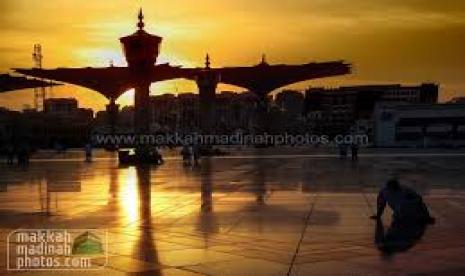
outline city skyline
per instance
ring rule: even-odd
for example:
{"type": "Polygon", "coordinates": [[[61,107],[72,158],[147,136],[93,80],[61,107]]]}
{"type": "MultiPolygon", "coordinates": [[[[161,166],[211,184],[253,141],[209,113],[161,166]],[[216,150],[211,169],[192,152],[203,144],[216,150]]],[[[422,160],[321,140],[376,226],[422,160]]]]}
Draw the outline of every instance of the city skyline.
{"type": "MultiPolygon", "coordinates": [[[[69,66],[108,66],[111,59],[116,66],[124,66],[125,62],[117,38],[134,30],[134,16],[140,6],[145,8],[147,31],[166,37],[159,63],[170,62],[175,65],[202,66],[205,53],[210,52],[214,67],[244,64],[251,65],[259,63],[262,52],[266,53],[269,63],[294,63],[324,60],[339,57],[353,63],[355,72],[351,75],[301,83],[289,87],[302,90],[309,85],[339,86],[355,84],[386,83],[414,83],[429,81],[440,83],[442,87],[440,97],[442,101],[465,94],[465,84],[461,80],[465,67],[460,61],[465,59],[462,49],[465,33],[461,28],[464,24],[465,4],[455,1],[438,4],[432,1],[390,1],[388,6],[370,1],[352,1],[349,5],[341,1],[294,1],[284,3],[257,1],[253,3],[242,1],[202,1],[197,5],[188,4],[180,5],[181,0],[165,3],[149,1],[117,1],[110,6],[104,2],[91,3],[85,7],[76,6],[76,1],[54,1],[45,3],[38,1],[2,1],[1,5],[5,15],[0,22],[2,36],[7,42],[0,52],[0,70],[5,72],[12,67],[32,67],[31,53],[33,43],[41,43],[44,48],[44,67],[49,68],[69,66]]],[[[102,110],[106,100],[91,90],[68,86],[53,88],[53,96],[66,96],[78,98],[82,106],[102,110]]],[[[32,105],[33,97],[31,90],[0,95],[0,105],[16,109],[22,108],[23,103],[32,105]]],[[[171,81],[152,86],[152,94],[196,91],[195,83],[187,81],[171,81]]],[[[124,105],[130,104],[131,96],[127,93],[118,101],[124,105]]],[[[235,88],[220,86],[218,90],[229,90],[235,88]]]]}

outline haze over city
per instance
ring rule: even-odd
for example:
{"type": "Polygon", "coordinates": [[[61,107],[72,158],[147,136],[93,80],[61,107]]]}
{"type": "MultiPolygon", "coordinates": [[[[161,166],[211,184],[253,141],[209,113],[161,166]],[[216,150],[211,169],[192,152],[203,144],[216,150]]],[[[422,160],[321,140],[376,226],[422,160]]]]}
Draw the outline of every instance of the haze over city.
{"type": "MultiPolygon", "coordinates": [[[[294,89],[304,89],[310,86],[334,86],[377,83],[417,83],[427,81],[441,84],[440,101],[445,101],[455,97],[465,95],[465,83],[463,79],[465,71],[465,54],[463,47],[465,40],[465,2],[456,0],[436,1],[429,0],[423,1],[316,0],[268,1],[219,0],[181,1],[112,1],[112,6],[105,1],[94,1],[81,5],[79,1],[52,0],[46,1],[4,0],[0,4],[3,15],[0,21],[0,35],[3,39],[0,54],[0,71],[5,72],[14,67],[32,67],[31,53],[34,42],[42,44],[45,68],[95,66],[108,66],[112,61],[115,66],[125,66],[125,61],[117,38],[134,31],[134,17],[139,7],[144,7],[145,19],[148,31],[164,37],[159,63],[169,62],[174,65],[193,66],[203,66],[205,53],[211,53],[213,67],[257,64],[264,52],[269,63],[303,63],[313,61],[344,59],[353,64],[354,69],[351,75],[305,82],[292,85],[294,89]]],[[[52,96],[77,97],[81,106],[102,110],[106,102],[103,97],[92,91],[78,87],[67,85],[54,88],[52,96]]],[[[192,92],[196,91],[195,83],[188,81],[169,81],[152,86],[152,94],[192,92]]],[[[0,105],[14,109],[22,109],[24,104],[32,105],[32,90],[0,95],[0,105]]],[[[119,102],[124,105],[132,103],[132,96],[128,93],[119,98],[119,102]]],[[[219,86],[218,90],[243,90],[236,87],[219,86]]]]}

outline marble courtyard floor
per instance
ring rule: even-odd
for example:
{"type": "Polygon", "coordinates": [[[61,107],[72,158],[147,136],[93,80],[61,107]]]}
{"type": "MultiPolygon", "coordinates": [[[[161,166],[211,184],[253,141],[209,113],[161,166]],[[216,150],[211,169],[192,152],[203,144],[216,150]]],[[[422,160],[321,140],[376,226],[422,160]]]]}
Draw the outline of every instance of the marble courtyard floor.
{"type": "MultiPolygon", "coordinates": [[[[229,156],[204,159],[199,167],[193,168],[183,166],[180,158],[167,158],[165,165],[158,167],[119,167],[116,159],[107,153],[98,153],[93,163],[85,163],[79,153],[61,155],[51,154],[36,157],[26,169],[0,164],[0,274],[6,273],[6,237],[12,230],[32,228],[106,229],[108,233],[108,264],[102,270],[85,273],[89,275],[465,275],[465,154],[439,151],[425,152],[390,150],[362,152],[359,162],[340,160],[333,154],[314,154],[303,151],[273,154],[256,150],[229,156]],[[428,228],[420,241],[408,251],[388,256],[381,254],[374,244],[375,222],[369,219],[376,206],[376,192],[391,175],[397,175],[403,184],[413,187],[422,194],[437,222],[428,228]],[[73,185],[73,190],[65,185],[73,185]]],[[[78,275],[78,272],[14,272],[19,275],[78,275]]],[[[389,223],[389,214],[384,214],[385,223],[389,223]]]]}

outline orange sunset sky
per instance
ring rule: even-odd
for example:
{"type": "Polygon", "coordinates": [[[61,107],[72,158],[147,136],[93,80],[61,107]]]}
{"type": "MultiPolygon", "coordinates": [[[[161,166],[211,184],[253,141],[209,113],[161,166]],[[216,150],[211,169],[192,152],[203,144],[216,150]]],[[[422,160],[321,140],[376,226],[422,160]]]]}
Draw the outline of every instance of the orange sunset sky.
{"type": "MultiPolygon", "coordinates": [[[[304,89],[309,86],[334,86],[358,84],[387,83],[417,84],[426,81],[439,83],[441,87],[441,102],[465,94],[465,1],[461,0],[282,0],[144,0],[81,1],[73,0],[0,0],[0,37],[0,72],[4,73],[13,67],[32,67],[31,55],[34,42],[43,46],[44,67],[107,66],[111,59],[116,66],[125,65],[118,38],[134,32],[138,8],[143,7],[147,31],[164,37],[159,63],[168,62],[176,65],[203,66],[205,52],[211,53],[213,67],[241,65],[253,65],[259,62],[262,53],[266,53],[269,63],[304,63],[312,61],[345,60],[354,64],[354,71],[352,75],[294,84],[289,88],[304,89]]],[[[52,97],[78,97],[81,106],[102,110],[106,102],[103,96],[83,88],[67,85],[52,90],[52,97]]],[[[17,109],[33,102],[32,89],[0,94],[0,106],[17,109]]],[[[187,81],[169,81],[152,86],[152,94],[193,92],[197,90],[194,83],[187,81]]],[[[128,92],[118,100],[123,105],[131,103],[131,96],[128,92]]],[[[235,88],[219,86],[218,90],[235,88]]]]}

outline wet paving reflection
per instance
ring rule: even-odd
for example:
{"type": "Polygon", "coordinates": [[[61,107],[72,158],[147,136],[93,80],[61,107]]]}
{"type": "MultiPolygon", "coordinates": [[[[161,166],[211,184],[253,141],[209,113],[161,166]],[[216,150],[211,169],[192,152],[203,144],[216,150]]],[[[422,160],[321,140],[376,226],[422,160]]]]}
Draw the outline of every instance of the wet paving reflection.
{"type": "MultiPolygon", "coordinates": [[[[404,262],[399,258],[392,260],[388,268],[373,242],[376,223],[367,218],[375,211],[377,191],[391,175],[397,175],[405,184],[414,188],[423,195],[438,223],[426,232],[420,242],[404,255],[422,261],[439,258],[448,267],[459,267],[463,260],[456,252],[465,249],[465,225],[461,222],[465,217],[465,176],[461,173],[465,167],[465,157],[431,158],[398,157],[373,157],[362,159],[358,163],[331,158],[265,158],[257,152],[252,158],[204,158],[198,167],[185,167],[179,159],[168,160],[163,166],[120,167],[114,159],[85,163],[76,161],[34,162],[25,170],[1,165],[0,198],[0,223],[3,242],[6,235],[13,228],[87,228],[108,229],[110,241],[108,273],[145,272],[157,275],[190,273],[232,275],[243,275],[252,270],[265,275],[305,274],[315,270],[330,275],[336,265],[369,274],[384,271],[395,273],[404,262]]],[[[385,214],[385,223],[389,224],[390,216],[385,214]]],[[[421,272],[427,268],[411,267],[421,272]]]]}

